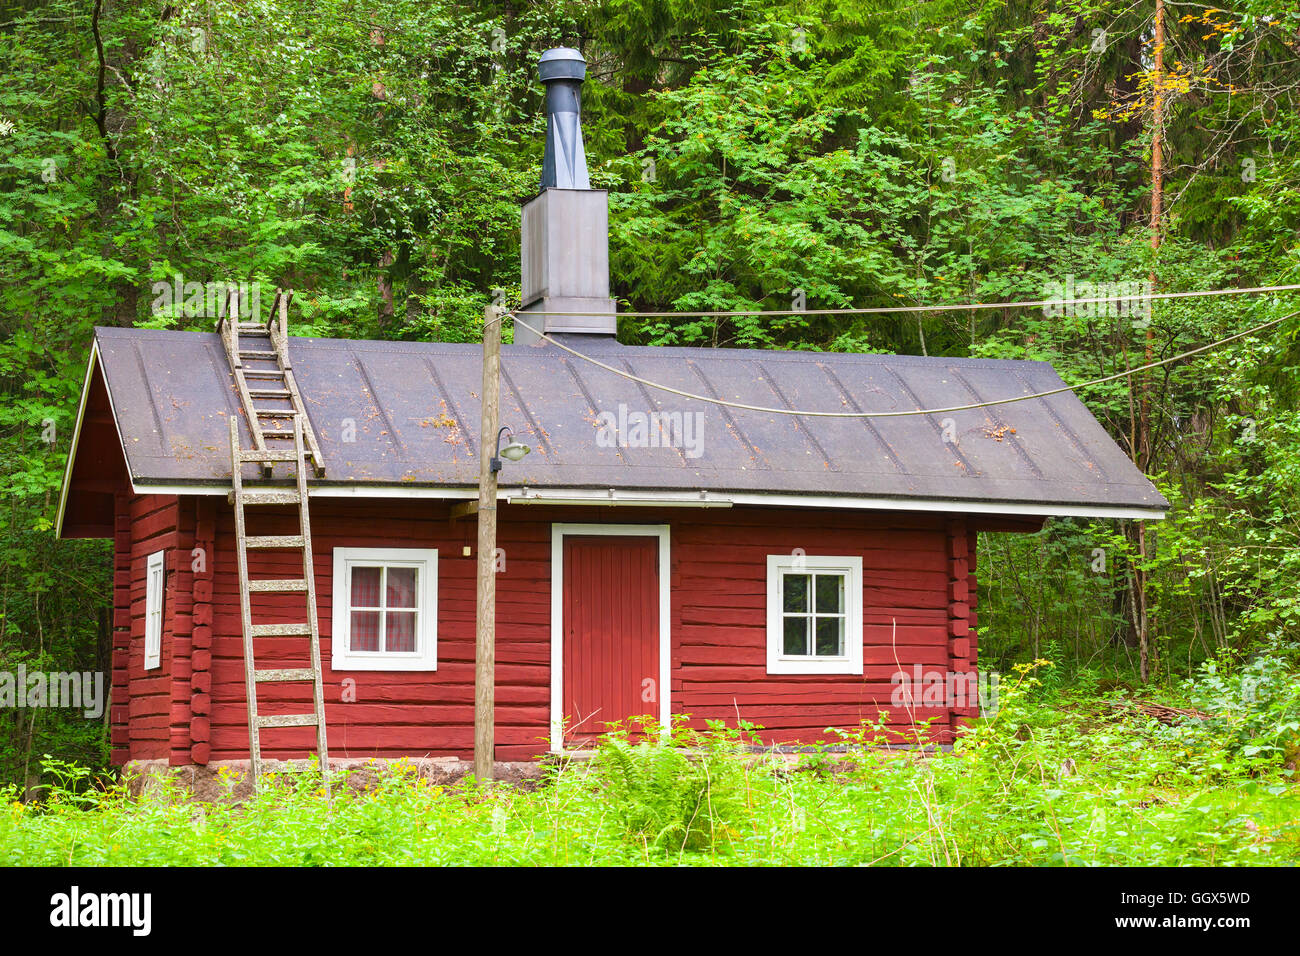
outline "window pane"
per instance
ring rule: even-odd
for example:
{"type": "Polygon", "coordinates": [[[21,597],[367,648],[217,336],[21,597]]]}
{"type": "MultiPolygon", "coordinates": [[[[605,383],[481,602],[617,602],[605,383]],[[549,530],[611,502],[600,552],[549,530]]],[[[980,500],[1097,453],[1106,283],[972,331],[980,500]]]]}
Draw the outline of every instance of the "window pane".
{"type": "Polygon", "coordinates": [[[379,633],[380,611],[352,611],[351,615],[350,634],[350,650],[355,651],[379,651],[379,633]]]}
{"type": "Polygon", "coordinates": [[[783,610],[788,613],[805,612],[809,609],[808,604],[808,596],[810,575],[804,574],[784,574],[783,579],[783,610]]]}
{"type": "Polygon", "coordinates": [[[375,608],[380,606],[380,589],[381,567],[352,567],[351,572],[351,607],[366,607],[375,608]]]}
{"type": "Polygon", "coordinates": [[[412,611],[388,611],[386,617],[386,650],[390,652],[415,652],[415,625],[417,614],[412,611]]]}
{"type": "Polygon", "coordinates": [[[844,576],[840,574],[818,574],[815,581],[816,601],[816,611],[820,613],[829,613],[838,614],[844,612],[844,576]]]}
{"type": "Polygon", "coordinates": [[[386,607],[395,608],[412,608],[416,607],[417,568],[389,567],[386,573],[386,607]]]}
{"type": "Polygon", "coordinates": [[[808,654],[808,619],[801,617],[785,617],[784,622],[783,653],[787,655],[798,655],[802,656],[808,654]]]}
{"type": "Polygon", "coordinates": [[[818,618],[816,624],[816,656],[844,656],[843,644],[844,618],[818,618]]]}

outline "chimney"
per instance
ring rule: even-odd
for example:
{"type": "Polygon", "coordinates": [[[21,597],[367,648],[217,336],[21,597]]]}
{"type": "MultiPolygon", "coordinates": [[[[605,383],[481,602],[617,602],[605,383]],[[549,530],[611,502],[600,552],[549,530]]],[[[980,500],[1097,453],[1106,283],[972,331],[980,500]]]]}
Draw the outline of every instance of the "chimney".
{"type": "MultiPolygon", "coordinates": [[[[585,62],[577,49],[557,48],[544,52],[539,63],[540,78],[546,86],[547,134],[540,194],[523,206],[521,221],[522,319],[542,332],[579,334],[613,340],[616,333],[615,301],[609,296],[608,244],[608,207],[606,191],[590,189],[580,124],[581,86],[586,74],[585,62]],[[529,311],[576,313],[571,315],[526,315],[529,311]]],[[[538,336],[517,322],[514,341],[518,344],[535,344],[538,336]]]]}

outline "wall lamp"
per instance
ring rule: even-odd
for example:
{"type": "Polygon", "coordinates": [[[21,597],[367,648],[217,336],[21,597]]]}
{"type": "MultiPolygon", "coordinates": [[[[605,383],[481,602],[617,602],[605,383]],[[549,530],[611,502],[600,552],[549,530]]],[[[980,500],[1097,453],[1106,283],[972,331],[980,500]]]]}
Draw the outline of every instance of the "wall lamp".
{"type": "Polygon", "coordinates": [[[503,458],[512,462],[518,462],[531,451],[530,447],[516,441],[512,431],[509,426],[503,426],[498,432],[496,443],[496,455],[490,459],[490,471],[494,474],[502,470],[503,458]],[[502,436],[508,432],[510,433],[510,442],[503,448],[501,444],[502,436]]]}

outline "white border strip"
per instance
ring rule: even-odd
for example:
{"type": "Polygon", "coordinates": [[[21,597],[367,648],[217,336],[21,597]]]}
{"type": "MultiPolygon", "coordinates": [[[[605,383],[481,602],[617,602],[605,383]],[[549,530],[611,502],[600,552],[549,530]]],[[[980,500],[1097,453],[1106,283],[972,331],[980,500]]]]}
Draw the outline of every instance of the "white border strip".
{"type": "MultiPolygon", "coordinates": [[[[739,505],[756,505],[839,509],[1058,517],[1125,518],[1143,520],[1160,520],[1167,514],[1163,508],[1070,504],[1033,504],[955,499],[933,499],[757,492],[596,490],[575,488],[519,489],[499,489],[498,500],[510,504],[635,506],[650,507],[729,507],[739,505]]],[[[360,484],[348,486],[315,485],[310,488],[311,498],[398,498],[472,500],[478,496],[473,488],[412,487],[360,484]]],[[[178,484],[133,484],[135,494],[226,495],[230,488],[222,486],[178,484]]]]}
{"type": "Polygon", "coordinates": [[[670,633],[670,525],[661,525],[553,523],[551,557],[551,652],[550,747],[552,753],[561,753],[563,749],[562,727],[563,672],[563,537],[570,535],[652,536],[658,539],[659,599],[659,679],[660,721],[665,731],[670,730],[670,656],[671,652],[670,633]]]}

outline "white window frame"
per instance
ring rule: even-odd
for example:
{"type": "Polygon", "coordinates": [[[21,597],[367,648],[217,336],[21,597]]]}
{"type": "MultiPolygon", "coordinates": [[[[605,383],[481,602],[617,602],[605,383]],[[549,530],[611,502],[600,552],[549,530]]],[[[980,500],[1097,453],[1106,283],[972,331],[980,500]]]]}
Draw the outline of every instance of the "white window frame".
{"type": "Polygon", "coordinates": [[[166,584],[165,551],[157,551],[148,556],[146,564],[145,636],[143,669],[147,670],[158,669],[161,665],[161,642],[163,626],[163,609],[166,584]]]}
{"type": "Polygon", "coordinates": [[[806,675],[863,674],[863,624],[862,603],[863,589],[861,556],[825,556],[778,554],[767,557],[767,674],[806,675]],[[785,572],[806,573],[841,573],[845,575],[845,655],[836,657],[788,656],[783,653],[784,617],[782,599],[782,580],[785,572]]]}
{"type": "Polygon", "coordinates": [[[333,548],[334,567],[332,603],[331,666],[334,671],[437,671],[437,549],[361,548],[333,548]],[[416,650],[412,652],[350,651],[350,569],[355,566],[377,566],[418,568],[416,650]]]}

